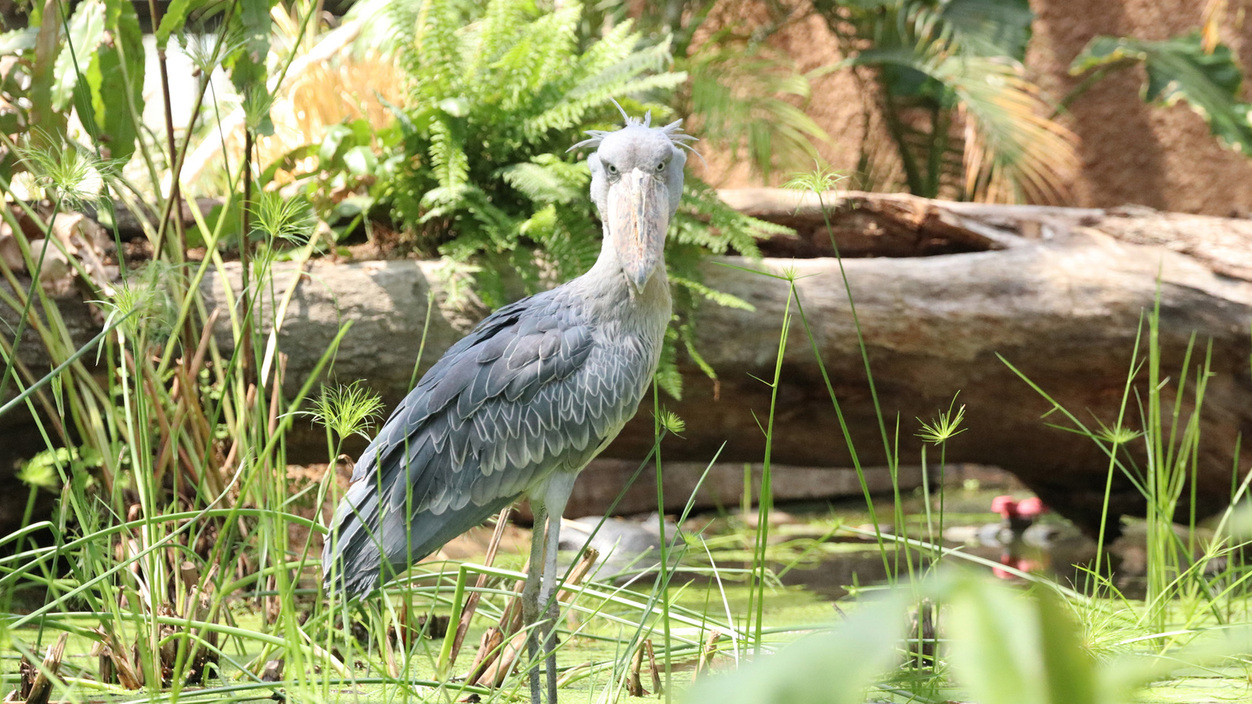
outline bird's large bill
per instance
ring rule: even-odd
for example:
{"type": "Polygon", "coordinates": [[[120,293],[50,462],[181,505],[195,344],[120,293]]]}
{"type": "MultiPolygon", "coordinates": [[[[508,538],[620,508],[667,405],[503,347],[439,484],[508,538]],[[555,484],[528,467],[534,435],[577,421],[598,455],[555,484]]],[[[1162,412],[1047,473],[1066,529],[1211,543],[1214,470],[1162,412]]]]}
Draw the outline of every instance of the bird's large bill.
{"type": "Polygon", "coordinates": [[[636,292],[641,291],[661,260],[665,235],[669,224],[669,195],[665,184],[661,179],[635,168],[609,187],[607,225],[611,236],[616,240],[623,270],[636,292]]]}

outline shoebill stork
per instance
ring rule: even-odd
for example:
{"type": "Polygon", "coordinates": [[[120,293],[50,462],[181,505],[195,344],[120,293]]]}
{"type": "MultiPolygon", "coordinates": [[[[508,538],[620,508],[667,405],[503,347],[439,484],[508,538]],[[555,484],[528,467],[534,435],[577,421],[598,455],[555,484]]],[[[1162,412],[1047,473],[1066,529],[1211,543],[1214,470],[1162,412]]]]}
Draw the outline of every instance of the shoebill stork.
{"type": "MultiPolygon", "coordinates": [[[[626,126],[614,131],[596,131],[573,147],[596,147],[588,159],[592,176],[590,193],[604,225],[602,251],[590,271],[560,286],[498,309],[447,351],[400,404],[359,459],[349,489],[335,513],[323,556],[325,587],[353,598],[368,596],[388,580],[520,497],[528,497],[535,518],[528,573],[522,594],[524,619],[531,628],[528,649],[533,664],[547,652],[546,687],[549,703],[556,700],[554,644],[556,562],[560,520],[578,473],[613,440],[637,409],[653,377],[672,312],[663,253],[667,229],[681,199],[687,141],[695,139],[681,131],[681,120],[660,128],[624,115],[626,126]],[[546,617],[540,622],[540,604],[547,604],[546,617]]],[[[541,701],[538,668],[531,668],[531,700],[541,701]]]]}

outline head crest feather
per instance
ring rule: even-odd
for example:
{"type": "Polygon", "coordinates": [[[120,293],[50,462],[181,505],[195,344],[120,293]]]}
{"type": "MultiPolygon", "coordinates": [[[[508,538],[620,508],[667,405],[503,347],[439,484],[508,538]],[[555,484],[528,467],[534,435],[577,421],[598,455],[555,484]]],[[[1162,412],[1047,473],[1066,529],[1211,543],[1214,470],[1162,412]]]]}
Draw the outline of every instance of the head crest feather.
{"type": "MultiPolygon", "coordinates": [[[[663,127],[651,128],[651,111],[647,111],[642,119],[631,117],[614,98],[612,102],[622,115],[624,122],[623,128],[635,126],[658,130],[667,137],[674,146],[685,148],[699,155],[689,143],[699,140],[692,135],[684,133],[681,128],[683,120],[679,119],[663,127]]],[[[569,148],[566,152],[585,147],[599,148],[604,138],[619,130],[589,130],[585,132],[591,137],[578,142],[569,148]]]]}

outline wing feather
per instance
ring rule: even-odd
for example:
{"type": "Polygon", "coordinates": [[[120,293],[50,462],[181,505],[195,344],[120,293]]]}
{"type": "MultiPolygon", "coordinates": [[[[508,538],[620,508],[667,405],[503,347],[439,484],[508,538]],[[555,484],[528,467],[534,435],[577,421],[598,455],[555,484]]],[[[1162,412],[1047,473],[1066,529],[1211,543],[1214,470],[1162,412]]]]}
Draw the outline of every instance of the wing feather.
{"type": "Polygon", "coordinates": [[[468,528],[479,524],[555,470],[579,470],[637,409],[655,355],[583,321],[574,307],[551,291],[502,308],[453,346],[426,374],[394,412],[360,459],[353,475],[353,484],[335,517],[323,564],[342,563],[338,586],[356,595],[364,594],[468,528]],[[639,367],[638,373],[622,374],[629,367],[639,367]]]}

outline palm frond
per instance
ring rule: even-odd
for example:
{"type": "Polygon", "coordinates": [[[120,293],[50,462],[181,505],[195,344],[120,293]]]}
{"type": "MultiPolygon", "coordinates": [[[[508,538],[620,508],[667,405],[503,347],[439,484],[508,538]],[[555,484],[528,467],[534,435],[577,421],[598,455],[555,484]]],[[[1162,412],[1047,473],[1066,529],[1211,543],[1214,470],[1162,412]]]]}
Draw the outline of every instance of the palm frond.
{"type": "Polygon", "coordinates": [[[1069,199],[1068,179],[1080,166],[1075,147],[1076,137],[1066,128],[1045,116],[1049,106],[1040,98],[1038,88],[1011,68],[987,59],[968,58],[950,84],[959,98],[966,125],[964,159],[964,191],[971,199],[990,202],[1062,203],[1069,199]]]}
{"type": "Polygon", "coordinates": [[[836,11],[834,2],[820,1],[815,4],[829,22],[842,21],[860,43],[842,66],[864,66],[876,69],[886,123],[911,191],[933,197],[942,189],[965,198],[996,201],[1062,202],[1068,197],[1066,182],[1078,165],[1074,135],[1049,117],[1053,111],[1037,86],[1027,80],[1022,62],[1034,19],[1027,0],[951,0],[939,4],[922,0],[885,0],[870,8],[859,7],[836,11]],[[960,160],[951,157],[953,143],[959,145],[960,160]]]}
{"type": "Polygon", "coordinates": [[[810,96],[810,84],[807,78],[796,71],[793,63],[761,47],[751,48],[732,37],[720,39],[721,43],[702,50],[684,63],[691,76],[689,100],[691,111],[699,128],[708,139],[730,146],[734,152],[745,151],[754,170],[767,180],[774,171],[794,171],[818,158],[815,143],[828,141],[829,137],[819,125],[793,102],[806,103],[810,96]]]}

